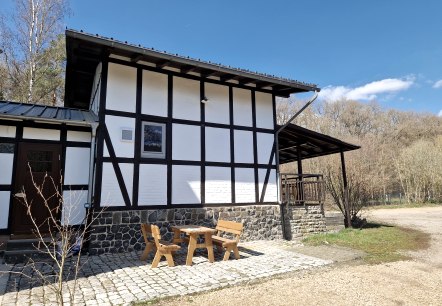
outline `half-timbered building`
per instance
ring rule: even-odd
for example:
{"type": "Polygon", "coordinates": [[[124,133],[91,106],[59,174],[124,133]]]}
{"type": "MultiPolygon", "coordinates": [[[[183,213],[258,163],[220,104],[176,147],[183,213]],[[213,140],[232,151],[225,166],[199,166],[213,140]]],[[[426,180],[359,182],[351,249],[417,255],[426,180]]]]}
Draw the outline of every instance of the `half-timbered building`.
{"type": "Polygon", "coordinates": [[[357,147],[327,136],[290,125],[281,130],[276,121],[276,97],[287,97],[295,93],[320,91],[315,85],[189,58],[78,31],[66,30],[67,63],[64,107],[48,107],[9,102],[0,102],[0,160],[2,171],[0,182],[0,233],[18,235],[26,233],[29,228],[14,196],[23,185],[29,191],[29,165],[37,177],[47,173],[59,180],[65,197],[76,198],[64,205],[75,212],[64,222],[72,226],[83,223],[86,208],[102,213],[95,223],[90,246],[91,253],[136,249],[141,247],[139,228],[140,222],[154,222],[161,225],[167,235],[168,224],[200,223],[212,225],[220,218],[242,221],[245,225],[245,239],[272,239],[288,237],[287,231],[297,231],[295,219],[316,220],[314,231],[325,230],[320,206],[324,188],[317,184],[315,203],[307,209],[308,197],[297,198],[302,218],[294,217],[293,212],[285,212],[280,208],[290,202],[288,187],[300,189],[299,183],[308,179],[298,176],[297,183],[290,185],[294,178],[285,176],[284,183],[278,173],[278,164],[297,161],[302,175],[302,159],[352,150],[357,147]]]}

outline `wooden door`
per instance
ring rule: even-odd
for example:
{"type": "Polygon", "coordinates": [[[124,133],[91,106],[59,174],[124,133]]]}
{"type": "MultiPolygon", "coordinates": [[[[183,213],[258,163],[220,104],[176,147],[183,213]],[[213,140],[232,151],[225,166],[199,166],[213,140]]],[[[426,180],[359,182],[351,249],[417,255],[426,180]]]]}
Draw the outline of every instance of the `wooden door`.
{"type": "MultiPolygon", "coordinates": [[[[52,214],[58,221],[61,215],[60,197],[54,196],[57,187],[61,194],[60,172],[61,166],[61,145],[55,144],[25,143],[19,143],[15,185],[14,188],[14,194],[25,193],[30,208],[30,212],[41,232],[47,233],[51,226],[50,215],[52,214]],[[41,188],[44,198],[48,199],[46,205],[44,199],[38,193],[37,189],[34,185],[33,181],[41,188]]],[[[20,197],[14,197],[13,203],[11,231],[13,235],[22,234],[31,234],[35,228],[28,213],[28,208],[20,197]]]]}

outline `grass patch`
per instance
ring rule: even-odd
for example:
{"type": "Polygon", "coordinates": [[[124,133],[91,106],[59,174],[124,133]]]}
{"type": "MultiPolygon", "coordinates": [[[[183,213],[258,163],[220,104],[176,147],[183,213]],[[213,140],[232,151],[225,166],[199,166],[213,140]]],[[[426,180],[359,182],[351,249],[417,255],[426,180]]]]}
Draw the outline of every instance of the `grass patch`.
{"type": "Polygon", "coordinates": [[[368,206],[364,208],[371,210],[372,209],[388,209],[407,208],[411,208],[430,207],[441,207],[442,203],[401,203],[403,204],[397,203],[393,203],[395,204],[386,204],[384,205],[368,206]]]}
{"type": "Polygon", "coordinates": [[[308,245],[313,245],[331,244],[348,247],[360,250],[366,253],[364,259],[367,263],[374,264],[384,262],[390,262],[409,258],[399,251],[423,249],[428,247],[430,238],[428,234],[417,230],[373,223],[369,223],[364,229],[345,229],[337,233],[320,234],[311,236],[302,241],[308,245]]]}

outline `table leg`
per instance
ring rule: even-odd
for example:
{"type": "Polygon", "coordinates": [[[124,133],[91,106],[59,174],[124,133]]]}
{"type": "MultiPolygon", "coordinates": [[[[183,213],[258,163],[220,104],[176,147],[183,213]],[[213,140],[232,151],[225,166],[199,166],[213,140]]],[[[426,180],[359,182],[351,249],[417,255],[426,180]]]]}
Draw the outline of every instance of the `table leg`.
{"type": "Polygon", "coordinates": [[[212,240],[212,233],[206,233],[205,236],[205,243],[208,253],[208,258],[209,262],[213,263],[214,261],[214,254],[212,240]]]}
{"type": "Polygon", "coordinates": [[[187,257],[186,261],[186,265],[191,266],[192,264],[193,255],[196,248],[197,240],[197,236],[192,234],[189,237],[189,243],[187,257]]]}

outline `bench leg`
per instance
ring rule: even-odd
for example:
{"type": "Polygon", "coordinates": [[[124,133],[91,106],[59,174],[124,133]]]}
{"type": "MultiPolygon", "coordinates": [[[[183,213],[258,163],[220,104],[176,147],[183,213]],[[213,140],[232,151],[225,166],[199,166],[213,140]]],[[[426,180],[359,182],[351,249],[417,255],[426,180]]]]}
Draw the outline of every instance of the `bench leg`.
{"type": "Polygon", "coordinates": [[[240,259],[240,256],[239,251],[237,247],[238,246],[234,246],[233,250],[235,258],[236,259],[240,259]]]}
{"type": "Polygon", "coordinates": [[[227,248],[226,246],[226,250],[224,255],[223,260],[226,261],[228,260],[230,256],[230,251],[231,253],[232,249],[229,245],[227,248]]]}
{"type": "Polygon", "coordinates": [[[162,255],[159,251],[158,249],[155,255],[153,262],[152,260],[151,268],[155,268],[159,266],[158,265],[161,259],[162,255]]]}
{"type": "Polygon", "coordinates": [[[151,243],[147,243],[145,249],[142,254],[140,258],[141,262],[142,261],[146,260],[149,254],[153,249],[153,247],[151,243]]]}
{"type": "Polygon", "coordinates": [[[165,256],[168,263],[169,268],[170,267],[174,267],[174,262],[172,254],[168,253],[163,255],[165,256]]]}

